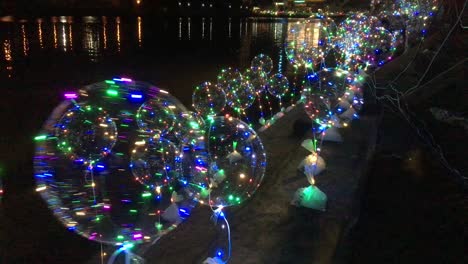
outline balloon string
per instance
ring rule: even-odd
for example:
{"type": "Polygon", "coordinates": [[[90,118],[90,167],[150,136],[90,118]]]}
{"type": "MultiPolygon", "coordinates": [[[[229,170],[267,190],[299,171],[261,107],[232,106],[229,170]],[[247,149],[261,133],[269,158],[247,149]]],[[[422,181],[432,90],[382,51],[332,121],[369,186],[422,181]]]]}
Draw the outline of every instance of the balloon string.
{"type": "MultiPolygon", "coordinates": [[[[114,251],[114,252],[111,256],[107,262],[107,264],[114,264],[114,262],[115,262],[118,255],[123,252],[127,253],[128,256],[127,249],[125,246],[123,246],[121,247],[114,251]]],[[[127,261],[127,256],[125,262],[126,263],[130,263],[128,262],[127,261]]]]}
{"type": "Polygon", "coordinates": [[[228,252],[226,260],[223,260],[223,263],[228,263],[231,257],[231,249],[232,245],[231,240],[230,226],[228,221],[222,210],[223,210],[224,206],[220,206],[217,208],[215,210],[210,201],[211,201],[211,192],[209,192],[208,196],[209,202],[209,206],[213,214],[211,217],[212,219],[214,216],[215,220],[214,219],[216,225],[218,217],[222,217],[226,225],[227,231],[228,248],[228,252]]]}
{"type": "Polygon", "coordinates": [[[265,118],[264,117],[263,107],[261,97],[262,92],[257,92],[257,100],[259,105],[260,113],[261,118],[265,118]]]}
{"type": "MultiPolygon", "coordinates": [[[[93,166],[93,162],[90,157],[89,161],[89,165],[87,169],[91,177],[91,188],[92,186],[94,205],[98,204],[97,203],[96,192],[95,188],[94,175],[93,166]]],[[[104,257],[103,244],[104,243],[100,242],[100,254],[101,264],[105,263],[104,262],[104,257]]],[[[97,218],[98,212],[97,208],[95,205],[95,214],[97,218]]],[[[101,235],[100,233],[99,235],[101,235]]],[[[85,177],[86,179],[86,176],[85,177]]]]}
{"type": "Polygon", "coordinates": [[[245,109],[243,109],[243,114],[246,118],[247,123],[250,127],[252,124],[246,112],[245,113],[245,109]]]}
{"type": "Polygon", "coordinates": [[[269,116],[271,117],[273,114],[272,105],[269,99],[268,92],[265,92],[265,96],[268,103],[269,109],[269,116]]]}
{"type": "Polygon", "coordinates": [[[104,243],[100,242],[100,251],[101,257],[100,255],[101,264],[105,263],[104,262],[104,257],[103,244],[104,243]]]}

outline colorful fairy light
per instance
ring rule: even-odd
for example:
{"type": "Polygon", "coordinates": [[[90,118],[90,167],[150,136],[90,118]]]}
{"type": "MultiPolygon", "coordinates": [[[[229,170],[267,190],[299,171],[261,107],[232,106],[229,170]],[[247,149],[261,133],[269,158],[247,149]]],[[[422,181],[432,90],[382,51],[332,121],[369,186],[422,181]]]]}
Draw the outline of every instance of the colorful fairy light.
{"type": "MultiPolygon", "coordinates": [[[[197,203],[183,189],[187,187],[177,180],[189,176],[180,174],[192,171],[183,168],[196,167],[186,160],[182,163],[177,161],[182,145],[193,141],[194,129],[202,125],[189,114],[184,117],[180,117],[188,110],[165,91],[146,83],[112,80],[89,85],[80,90],[80,97],[73,101],[64,101],[53,113],[48,123],[53,122],[54,126],[44,126],[42,133],[34,138],[37,146],[34,164],[36,183],[36,191],[40,193],[56,216],[66,227],[80,235],[97,242],[116,245],[131,241],[138,243],[150,241],[167,233],[184,220],[179,214],[179,207],[189,210],[197,203]],[[145,100],[137,105],[129,98],[145,100]],[[169,120],[165,123],[161,118],[169,120]]],[[[184,214],[184,219],[189,215],[184,214]]]]}
{"type": "Polygon", "coordinates": [[[205,135],[206,139],[206,147],[210,157],[209,159],[208,170],[205,181],[191,187],[198,195],[196,198],[213,207],[223,207],[237,205],[241,203],[252,196],[262,181],[265,172],[266,164],[266,155],[262,142],[253,129],[252,129],[245,123],[236,118],[214,117],[212,122],[207,126],[205,135]],[[199,189],[206,189],[208,196],[203,198],[199,189]]]}
{"type": "Polygon", "coordinates": [[[69,100],[73,99],[77,99],[78,98],[78,94],[74,92],[67,92],[65,93],[64,94],[64,98],[69,100]]]}
{"type": "Polygon", "coordinates": [[[223,89],[216,85],[209,82],[205,82],[195,87],[192,97],[192,105],[199,114],[204,117],[211,116],[215,115],[223,111],[226,104],[226,95],[223,89]]]}
{"type": "Polygon", "coordinates": [[[253,58],[251,64],[251,70],[255,72],[256,72],[260,71],[266,73],[264,74],[269,74],[273,69],[273,63],[272,59],[268,56],[264,54],[259,54],[253,58]]]}

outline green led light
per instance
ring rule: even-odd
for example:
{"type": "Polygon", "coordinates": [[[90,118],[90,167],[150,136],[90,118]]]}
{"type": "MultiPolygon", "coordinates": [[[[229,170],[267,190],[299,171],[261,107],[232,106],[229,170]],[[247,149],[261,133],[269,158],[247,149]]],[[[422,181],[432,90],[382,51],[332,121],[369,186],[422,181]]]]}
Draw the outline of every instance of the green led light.
{"type": "Polygon", "coordinates": [[[206,198],[208,197],[210,193],[209,189],[205,188],[203,188],[200,193],[200,195],[202,198],[206,198]]]}
{"type": "Polygon", "coordinates": [[[124,236],[120,235],[118,235],[117,238],[117,240],[123,240],[124,238],[124,236]]]}
{"type": "Polygon", "coordinates": [[[191,128],[195,129],[199,129],[199,124],[195,122],[190,122],[190,124],[191,128]]]}
{"type": "Polygon", "coordinates": [[[118,91],[113,89],[108,89],[106,92],[106,94],[113,97],[118,96],[118,91]]]}
{"type": "Polygon", "coordinates": [[[130,213],[134,213],[133,214],[138,212],[138,210],[133,209],[129,210],[130,213]]]}
{"type": "Polygon", "coordinates": [[[156,226],[156,227],[158,230],[162,230],[163,226],[161,223],[158,223],[156,226]]]}
{"type": "Polygon", "coordinates": [[[142,195],[143,198],[146,198],[151,197],[151,193],[147,192],[144,192],[142,195]]]}
{"type": "Polygon", "coordinates": [[[105,83],[110,84],[115,84],[115,82],[111,80],[105,80],[105,83]]]}
{"type": "Polygon", "coordinates": [[[229,195],[228,199],[231,200],[235,199],[234,198],[233,195],[229,195]]]}
{"type": "Polygon", "coordinates": [[[33,139],[36,141],[42,141],[47,139],[47,135],[40,135],[38,136],[37,136],[33,139]]]}

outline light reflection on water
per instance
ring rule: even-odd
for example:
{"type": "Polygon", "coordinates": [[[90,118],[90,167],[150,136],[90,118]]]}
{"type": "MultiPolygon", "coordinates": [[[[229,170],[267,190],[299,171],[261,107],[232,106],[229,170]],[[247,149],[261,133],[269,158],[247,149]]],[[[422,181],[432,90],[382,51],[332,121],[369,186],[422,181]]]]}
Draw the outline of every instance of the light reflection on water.
{"type": "MultiPolygon", "coordinates": [[[[217,68],[221,65],[239,67],[247,67],[253,57],[259,53],[269,54],[275,62],[275,71],[287,72],[292,68],[285,58],[284,47],[286,42],[294,39],[288,32],[297,20],[278,19],[268,21],[250,18],[236,18],[216,19],[209,17],[182,17],[164,20],[147,17],[122,18],[118,17],[67,17],[57,17],[34,19],[27,21],[0,22],[0,43],[2,47],[0,55],[0,80],[34,78],[25,75],[25,72],[36,72],[39,77],[45,66],[53,62],[60,69],[79,72],[92,66],[97,73],[101,70],[100,63],[106,63],[107,71],[121,72],[119,67],[130,62],[149,68],[159,66],[166,62],[180,63],[177,67],[186,62],[195,63],[202,58],[211,59],[217,68]]],[[[309,30],[299,34],[301,40],[317,38],[317,29],[309,30]]]]}

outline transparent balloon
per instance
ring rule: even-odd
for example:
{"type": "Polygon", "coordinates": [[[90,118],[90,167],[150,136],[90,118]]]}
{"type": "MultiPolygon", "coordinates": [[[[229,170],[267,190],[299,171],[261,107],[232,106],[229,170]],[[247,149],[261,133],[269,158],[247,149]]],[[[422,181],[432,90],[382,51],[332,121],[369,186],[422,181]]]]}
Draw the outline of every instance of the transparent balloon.
{"type": "MultiPolygon", "coordinates": [[[[181,146],[170,142],[155,131],[160,130],[153,127],[156,116],[146,119],[142,119],[138,117],[142,104],[162,112],[168,110],[179,113],[183,110],[178,101],[165,91],[144,82],[110,80],[85,87],[77,93],[76,103],[66,100],[58,106],[44,125],[41,135],[37,137],[34,167],[36,190],[47,203],[54,215],[68,229],[91,240],[112,245],[150,242],[172,230],[190,215],[190,210],[196,204],[186,191],[187,186],[180,179],[185,166],[180,160],[181,146]],[[115,135],[113,141],[108,140],[94,141],[92,151],[98,154],[106,147],[108,151],[98,159],[87,160],[85,156],[89,156],[89,151],[83,151],[83,155],[74,155],[72,160],[69,155],[63,155],[62,140],[67,140],[68,135],[80,133],[86,131],[86,139],[92,135],[115,135]],[[69,113],[79,117],[76,105],[80,106],[80,114],[86,119],[79,121],[63,122],[69,113]],[[92,131],[87,123],[98,121],[97,130],[92,131]],[[63,137],[63,129],[59,126],[68,123],[67,136],[63,137]],[[146,122],[148,129],[141,129],[138,125],[142,121],[146,122]],[[112,121],[118,129],[118,135],[114,133],[112,121]],[[84,129],[80,126],[70,125],[85,123],[84,129]]],[[[171,117],[172,113],[158,118],[171,117]]],[[[72,145],[76,143],[66,143],[72,145]]]]}
{"type": "Polygon", "coordinates": [[[56,125],[57,147],[61,152],[73,158],[82,159],[87,161],[99,159],[106,155],[110,152],[117,140],[117,130],[116,125],[106,110],[99,106],[94,106],[90,104],[73,104],[72,107],[65,112],[56,125]]]}
{"type": "Polygon", "coordinates": [[[335,40],[335,51],[339,52],[340,54],[338,61],[339,67],[346,70],[354,71],[363,67],[361,57],[364,53],[364,49],[366,44],[366,37],[369,33],[370,27],[372,24],[367,16],[361,13],[351,13],[345,20],[340,23],[335,40]]]}
{"type": "Polygon", "coordinates": [[[267,84],[268,78],[267,74],[265,72],[256,70],[246,69],[243,74],[243,81],[245,82],[249,82],[257,93],[261,93],[265,88],[267,84]]]}
{"type": "Polygon", "coordinates": [[[151,133],[156,133],[160,135],[164,135],[171,131],[176,121],[175,113],[173,111],[169,106],[164,104],[164,102],[158,98],[153,100],[146,102],[141,106],[137,113],[137,123],[140,128],[144,131],[151,133]]]}
{"type": "Polygon", "coordinates": [[[215,115],[221,112],[224,108],[226,104],[226,96],[225,92],[221,88],[216,85],[209,82],[205,82],[200,85],[195,87],[192,97],[192,104],[195,109],[201,116],[205,117],[215,115]]]}
{"type": "Polygon", "coordinates": [[[277,73],[269,78],[268,86],[268,90],[270,94],[276,97],[280,98],[288,91],[289,87],[289,82],[286,76],[282,75],[281,73],[277,73]]]}
{"type": "Polygon", "coordinates": [[[204,119],[198,114],[190,111],[186,111],[181,113],[177,116],[177,120],[174,131],[173,135],[174,137],[169,139],[177,145],[182,145],[194,140],[196,137],[203,136],[201,131],[204,129],[205,123],[204,119]]]}
{"type": "Polygon", "coordinates": [[[254,102],[256,94],[254,87],[248,80],[243,80],[241,84],[229,90],[226,95],[227,97],[227,105],[233,108],[236,112],[240,113],[240,111],[245,109],[251,106],[254,102]]]}
{"type": "Polygon", "coordinates": [[[311,69],[325,61],[325,58],[329,52],[334,46],[334,40],[336,33],[336,25],[333,20],[318,13],[311,18],[300,22],[288,24],[289,32],[285,51],[288,59],[291,63],[297,67],[301,67],[303,66],[308,69],[311,69]]]}
{"type": "Polygon", "coordinates": [[[304,108],[307,114],[313,123],[313,128],[316,133],[319,133],[327,129],[331,124],[331,119],[333,115],[331,109],[330,104],[327,97],[318,93],[318,92],[311,89],[311,87],[306,87],[301,94],[301,100],[304,104],[304,108]]]}
{"type": "Polygon", "coordinates": [[[354,81],[354,75],[348,71],[334,68],[325,68],[320,71],[316,73],[309,75],[308,79],[310,87],[312,92],[316,92],[322,96],[325,96],[331,107],[333,108],[340,98],[354,81]]]}
{"type": "Polygon", "coordinates": [[[209,161],[206,181],[204,185],[198,185],[203,191],[199,198],[203,203],[207,203],[214,207],[238,205],[251,197],[260,185],[264,176],[266,165],[266,154],[261,140],[255,132],[247,124],[236,118],[215,117],[207,126],[206,136],[206,147],[209,154],[209,161]]]}
{"type": "Polygon", "coordinates": [[[254,71],[262,71],[268,74],[272,71],[273,67],[273,63],[272,59],[268,56],[264,54],[259,54],[252,59],[251,65],[251,69],[254,71]]]}
{"type": "Polygon", "coordinates": [[[219,87],[225,91],[226,95],[228,95],[231,89],[238,89],[241,84],[243,79],[242,75],[238,69],[234,69],[229,67],[221,70],[217,77],[217,81],[218,87],[219,87]]]}

